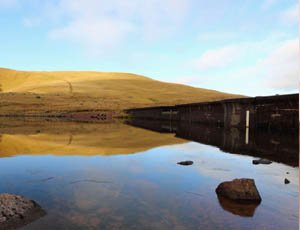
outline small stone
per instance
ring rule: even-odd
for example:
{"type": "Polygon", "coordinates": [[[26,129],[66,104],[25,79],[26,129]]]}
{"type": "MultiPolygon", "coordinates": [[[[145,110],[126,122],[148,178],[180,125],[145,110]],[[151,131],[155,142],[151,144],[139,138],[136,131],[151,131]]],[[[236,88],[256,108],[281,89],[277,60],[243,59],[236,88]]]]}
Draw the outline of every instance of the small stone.
{"type": "Polygon", "coordinates": [[[267,159],[256,159],[251,162],[255,165],[262,164],[270,164],[273,162],[267,159]]]}
{"type": "Polygon", "coordinates": [[[191,165],[195,162],[191,161],[180,161],[182,162],[178,162],[177,164],[186,166],[191,165]]]}
{"type": "Polygon", "coordinates": [[[290,182],[286,177],[284,181],[285,184],[289,184],[290,182]]]}
{"type": "Polygon", "coordinates": [[[289,174],[289,172],[286,172],[286,174],[289,174]]]}
{"type": "Polygon", "coordinates": [[[240,179],[234,179],[233,181],[229,181],[223,182],[216,188],[216,191],[217,195],[223,196],[225,197],[233,200],[242,202],[259,203],[261,202],[261,198],[259,193],[256,187],[255,182],[253,179],[247,179],[244,178],[240,179]]]}

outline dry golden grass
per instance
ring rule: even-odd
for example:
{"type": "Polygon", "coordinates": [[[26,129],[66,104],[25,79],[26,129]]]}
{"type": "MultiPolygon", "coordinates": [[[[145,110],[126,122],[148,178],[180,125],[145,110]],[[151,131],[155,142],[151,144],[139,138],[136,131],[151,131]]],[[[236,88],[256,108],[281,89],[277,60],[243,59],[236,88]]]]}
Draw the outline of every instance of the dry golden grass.
{"type": "Polygon", "coordinates": [[[0,102],[1,114],[43,114],[47,112],[56,112],[86,110],[120,110],[138,107],[165,105],[171,105],[185,103],[208,101],[240,97],[239,95],[228,94],[212,90],[191,87],[185,85],[161,82],[143,76],[126,73],[98,72],[85,72],[63,71],[51,72],[18,71],[0,68],[0,102]]]}

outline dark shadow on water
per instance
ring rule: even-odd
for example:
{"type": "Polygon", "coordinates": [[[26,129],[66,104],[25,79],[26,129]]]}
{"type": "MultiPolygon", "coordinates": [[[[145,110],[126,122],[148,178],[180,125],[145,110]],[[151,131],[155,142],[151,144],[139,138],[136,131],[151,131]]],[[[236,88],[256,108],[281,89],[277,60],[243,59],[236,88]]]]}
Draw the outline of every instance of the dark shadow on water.
{"type": "Polygon", "coordinates": [[[285,133],[275,132],[269,132],[265,130],[255,129],[250,130],[234,128],[226,129],[222,127],[210,126],[198,124],[182,123],[173,123],[169,121],[149,120],[131,120],[126,122],[134,126],[143,128],[162,133],[174,133],[176,137],[208,145],[216,146],[221,150],[225,152],[243,155],[247,155],[259,158],[263,158],[280,163],[283,163],[295,167],[297,167],[299,163],[299,155],[298,148],[299,150],[298,134],[294,132],[288,132],[288,129],[285,133]]]}
{"type": "Polygon", "coordinates": [[[218,195],[218,200],[220,205],[224,210],[236,215],[244,217],[253,217],[256,209],[259,205],[258,203],[253,203],[249,204],[245,203],[240,203],[218,195]]]}

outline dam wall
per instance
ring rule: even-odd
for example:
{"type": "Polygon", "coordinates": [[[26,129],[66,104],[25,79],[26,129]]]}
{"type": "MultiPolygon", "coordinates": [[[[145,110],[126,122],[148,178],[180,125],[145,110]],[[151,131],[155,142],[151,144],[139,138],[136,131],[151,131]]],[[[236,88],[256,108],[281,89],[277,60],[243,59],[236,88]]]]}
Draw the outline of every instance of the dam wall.
{"type": "Polygon", "coordinates": [[[292,94],[288,95],[281,95],[262,97],[255,97],[223,100],[219,101],[185,104],[170,106],[150,107],[125,110],[133,119],[146,119],[195,123],[215,125],[222,127],[255,128],[259,128],[275,130],[290,130],[298,131],[299,127],[299,94],[292,94]]]}

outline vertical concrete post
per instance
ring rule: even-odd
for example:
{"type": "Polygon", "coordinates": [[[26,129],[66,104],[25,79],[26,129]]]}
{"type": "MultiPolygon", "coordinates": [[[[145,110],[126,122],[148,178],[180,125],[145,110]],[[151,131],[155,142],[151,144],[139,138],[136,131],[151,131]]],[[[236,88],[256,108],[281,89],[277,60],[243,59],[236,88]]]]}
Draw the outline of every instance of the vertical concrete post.
{"type": "Polygon", "coordinates": [[[245,140],[245,144],[248,144],[249,142],[249,126],[250,112],[248,109],[246,112],[246,129],[245,140]]]}
{"type": "Polygon", "coordinates": [[[249,128],[249,122],[250,116],[250,112],[248,109],[246,112],[246,128],[249,128]]]}

